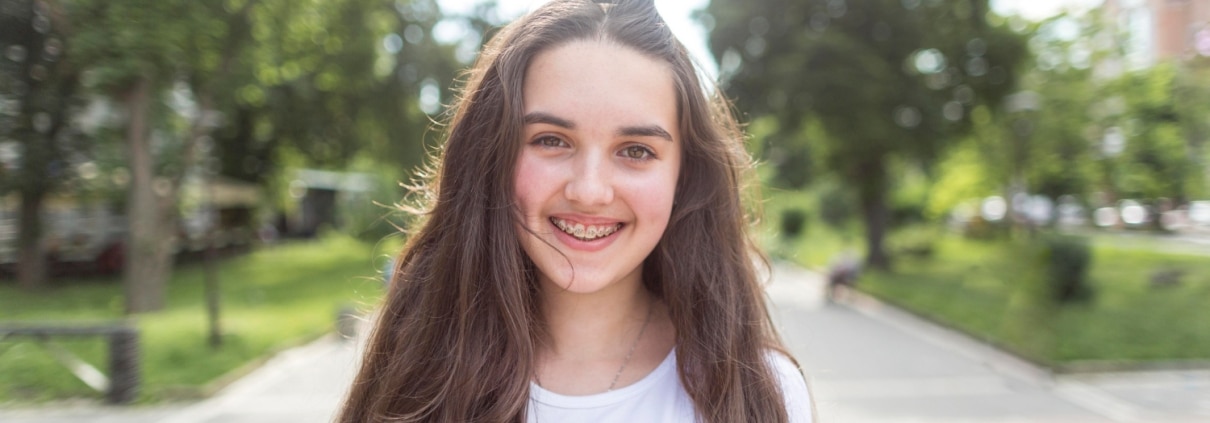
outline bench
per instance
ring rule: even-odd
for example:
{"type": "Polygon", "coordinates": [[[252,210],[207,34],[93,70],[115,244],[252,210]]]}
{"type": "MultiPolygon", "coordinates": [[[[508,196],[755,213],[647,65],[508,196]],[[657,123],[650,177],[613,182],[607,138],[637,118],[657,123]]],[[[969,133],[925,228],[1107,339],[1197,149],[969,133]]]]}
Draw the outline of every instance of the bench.
{"type": "Polygon", "coordinates": [[[9,341],[13,338],[31,338],[38,343],[85,384],[98,391],[106,393],[106,402],[113,404],[126,404],[132,402],[137,396],[140,378],[139,345],[139,332],[125,322],[114,322],[85,325],[75,325],[68,323],[16,322],[0,322],[0,342],[9,341]],[[78,337],[94,337],[102,337],[108,340],[109,348],[109,373],[108,377],[64,348],[51,342],[51,338],[78,337]]]}

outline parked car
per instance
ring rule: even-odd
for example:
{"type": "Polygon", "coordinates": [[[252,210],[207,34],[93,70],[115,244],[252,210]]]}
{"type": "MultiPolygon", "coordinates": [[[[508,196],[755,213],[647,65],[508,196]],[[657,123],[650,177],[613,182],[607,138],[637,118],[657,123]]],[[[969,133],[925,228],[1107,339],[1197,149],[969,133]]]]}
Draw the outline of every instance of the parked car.
{"type": "MultiPolygon", "coordinates": [[[[41,216],[43,232],[43,241],[52,271],[111,274],[121,271],[124,260],[124,240],[126,232],[126,221],[124,216],[113,212],[104,205],[84,205],[71,200],[51,199],[44,207],[41,216]]],[[[19,214],[14,203],[0,201],[0,274],[15,272],[18,257],[19,214]]]]}

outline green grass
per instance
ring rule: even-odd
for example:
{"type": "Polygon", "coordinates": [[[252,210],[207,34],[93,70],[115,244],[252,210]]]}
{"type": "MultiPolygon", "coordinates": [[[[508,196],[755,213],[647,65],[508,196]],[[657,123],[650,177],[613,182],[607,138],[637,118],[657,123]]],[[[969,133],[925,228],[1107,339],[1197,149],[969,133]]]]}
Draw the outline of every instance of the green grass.
{"type": "MultiPolygon", "coordinates": [[[[378,276],[389,250],[398,249],[398,241],[372,246],[341,235],[332,235],[315,242],[282,244],[218,262],[218,278],[221,289],[223,347],[214,349],[207,345],[207,322],[205,314],[202,267],[196,264],[178,267],[169,284],[167,306],[163,311],[139,315],[133,319],[141,333],[143,382],[139,401],[148,402],[207,394],[206,388],[224,375],[251,364],[279,350],[304,343],[332,330],[338,308],[351,304],[366,310],[380,298],[383,286],[378,276]]],[[[0,319],[7,321],[50,321],[91,322],[122,318],[122,286],[117,279],[57,280],[51,288],[37,293],[18,290],[9,280],[0,285],[0,319]]],[[[0,397],[0,402],[37,402],[77,397],[102,398],[49,357],[42,345],[16,338],[0,342],[0,397]]],[[[106,371],[106,343],[99,339],[55,339],[57,343],[102,370],[106,371]]]]}
{"type": "Polygon", "coordinates": [[[938,240],[938,254],[932,259],[900,260],[892,273],[867,273],[859,283],[864,291],[1043,363],[1061,367],[1087,361],[1143,362],[1210,359],[1210,313],[1206,312],[1210,299],[1210,260],[1203,257],[1118,249],[1105,246],[1094,247],[1089,280],[1095,294],[1088,302],[1059,306],[1045,304],[1029,294],[1028,279],[1036,276],[1036,270],[1007,243],[971,241],[952,236],[938,240]],[[1153,287],[1150,282],[1151,272],[1166,269],[1180,269],[1185,274],[1179,286],[1153,287]]]}
{"type": "MultiPolygon", "coordinates": [[[[898,256],[892,273],[865,271],[857,285],[864,292],[1056,369],[1081,367],[1092,363],[1142,367],[1157,362],[1210,360],[1210,256],[1148,250],[1138,243],[1104,242],[1098,239],[1093,245],[1089,282],[1096,294],[1087,302],[1058,306],[1038,300],[1037,287],[1029,282],[1041,279],[1039,266],[1027,258],[1019,245],[1005,240],[984,241],[972,240],[936,229],[915,228],[890,234],[887,245],[919,244],[923,234],[934,233],[933,254],[927,257],[898,256]],[[1155,287],[1150,282],[1152,273],[1165,270],[1177,270],[1183,274],[1180,285],[1155,287]]],[[[788,243],[775,236],[780,210],[793,206],[813,211],[810,197],[800,193],[778,194],[765,204],[766,217],[759,237],[774,255],[790,259],[809,268],[824,269],[831,258],[846,248],[863,249],[860,228],[855,228],[849,237],[813,218],[803,238],[788,243]]]]}
{"type": "Polygon", "coordinates": [[[1091,304],[1063,309],[1058,327],[1060,335],[1072,335],[1060,339],[1055,357],[1059,360],[1159,360],[1210,359],[1210,257],[1115,249],[1109,246],[1097,246],[1094,250],[1094,265],[1090,277],[1098,294],[1091,304]],[[1151,287],[1150,278],[1153,271],[1177,268],[1185,274],[1179,286],[1151,287]]]}
{"type": "Polygon", "coordinates": [[[934,257],[926,259],[897,259],[893,273],[865,272],[858,284],[863,291],[929,318],[959,329],[981,339],[999,344],[1020,354],[1042,361],[1049,361],[1048,353],[1053,336],[1044,329],[1050,323],[1037,321],[1050,315],[1051,309],[1033,304],[1028,294],[1028,279],[1034,276],[1029,264],[1016,265],[1020,257],[1008,244],[972,242],[956,238],[938,239],[934,257]]]}

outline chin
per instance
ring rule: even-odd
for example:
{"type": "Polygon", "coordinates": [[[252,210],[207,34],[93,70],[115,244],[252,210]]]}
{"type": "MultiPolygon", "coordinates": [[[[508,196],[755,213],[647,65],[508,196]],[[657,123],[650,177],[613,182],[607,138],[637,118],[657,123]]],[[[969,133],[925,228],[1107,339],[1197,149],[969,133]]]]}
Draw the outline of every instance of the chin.
{"type": "Polygon", "coordinates": [[[592,269],[582,267],[573,274],[571,267],[562,267],[554,272],[561,277],[555,278],[546,277],[552,272],[542,271],[544,283],[547,287],[561,290],[568,293],[579,294],[592,294],[625,284],[631,275],[592,269]]]}

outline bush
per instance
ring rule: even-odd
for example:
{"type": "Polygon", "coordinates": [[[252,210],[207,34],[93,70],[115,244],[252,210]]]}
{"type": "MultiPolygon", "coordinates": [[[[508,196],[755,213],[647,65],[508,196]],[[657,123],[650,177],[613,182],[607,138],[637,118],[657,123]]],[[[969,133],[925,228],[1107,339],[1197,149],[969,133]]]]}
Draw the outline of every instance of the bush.
{"type": "Polygon", "coordinates": [[[1088,274],[1092,258],[1090,246],[1087,240],[1079,237],[1054,235],[1042,238],[1045,250],[1046,282],[1051,299],[1061,304],[1065,303],[1080,302],[1090,299],[1093,293],[1088,281],[1088,274]]]}
{"type": "Polygon", "coordinates": [[[893,200],[890,206],[890,222],[891,226],[904,226],[925,221],[925,204],[922,200],[899,198],[898,197],[891,199],[893,200]]]}
{"type": "Polygon", "coordinates": [[[782,238],[786,240],[792,240],[796,239],[803,234],[806,225],[807,215],[803,210],[797,209],[787,209],[782,212],[781,219],[781,225],[780,229],[782,238]]]}
{"type": "Polygon", "coordinates": [[[853,216],[858,214],[857,208],[854,204],[855,202],[850,193],[841,186],[834,184],[829,184],[823,188],[819,194],[818,201],[820,216],[825,223],[834,228],[839,229],[843,229],[845,225],[853,216]]]}
{"type": "Polygon", "coordinates": [[[980,216],[974,216],[962,226],[962,233],[967,239],[982,240],[998,240],[1007,239],[1010,234],[1009,225],[1002,221],[998,222],[990,222],[984,219],[980,216]]]}
{"type": "Polygon", "coordinates": [[[938,229],[928,225],[918,224],[896,230],[888,237],[887,244],[893,255],[921,258],[928,258],[933,256],[935,248],[936,241],[940,235],[938,229]]]}

